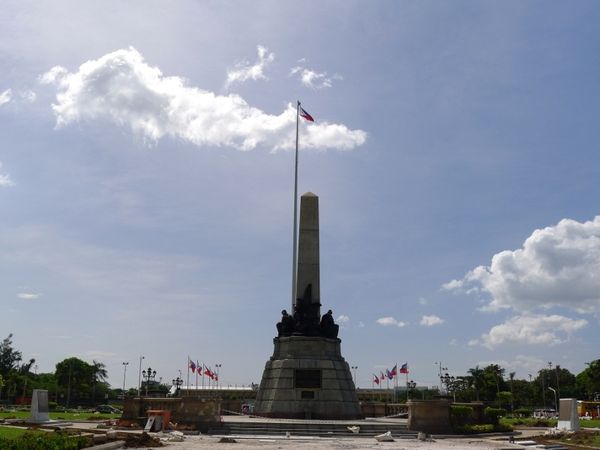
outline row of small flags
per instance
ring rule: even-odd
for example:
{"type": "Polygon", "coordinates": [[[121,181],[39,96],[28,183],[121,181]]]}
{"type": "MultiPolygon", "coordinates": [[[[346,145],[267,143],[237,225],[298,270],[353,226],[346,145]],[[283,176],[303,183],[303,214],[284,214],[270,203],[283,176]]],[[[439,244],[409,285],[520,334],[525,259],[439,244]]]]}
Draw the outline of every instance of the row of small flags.
{"type": "Polygon", "coordinates": [[[388,380],[392,380],[397,377],[398,373],[403,374],[408,374],[409,372],[407,363],[403,363],[398,372],[397,364],[390,370],[386,369],[385,373],[383,372],[380,373],[380,377],[373,373],[373,382],[377,384],[383,381],[387,378],[388,380]]]}
{"type": "Polygon", "coordinates": [[[218,374],[202,364],[202,366],[199,362],[195,362],[189,358],[189,363],[188,367],[193,373],[197,372],[197,376],[202,376],[202,377],[206,376],[215,381],[218,381],[218,374]]]}

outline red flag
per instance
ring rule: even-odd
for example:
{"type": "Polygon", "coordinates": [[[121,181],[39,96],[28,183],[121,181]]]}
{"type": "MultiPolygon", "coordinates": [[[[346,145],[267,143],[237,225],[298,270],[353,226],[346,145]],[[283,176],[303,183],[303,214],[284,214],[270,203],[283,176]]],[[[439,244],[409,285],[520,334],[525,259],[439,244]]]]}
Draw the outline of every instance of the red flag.
{"type": "Polygon", "coordinates": [[[194,373],[196,368],[196,364],[192,361],[190,359],[189,366],[193,373],[194,373]]]}
{"type": "Polygon", "coordinates": [[[373,380],[374,383],[379,384],[380,381],[379,380],[377,376],[373,374],[374,379],[373,380]]]}
{"type": "Polygon", "coordinates": [[[202,371],[202,367],[199,363],[199,362],[196,363],[197,367],[197,373],[199,376],[203,376],[202,371]]]}
{"type": "Polygon", "coordinates": [[[299,115],[306,120],[312,122],[314,122],[314,118],[306,111],[300,106],[299,109],[299,115]]]}
{"type": "Polygon", "coordinates": [[[407,363],[404,363],[401,367],[399,371],[399,373],[409,374],[407,373],[409,373],[408,368],[408,367],[407,363]]]}

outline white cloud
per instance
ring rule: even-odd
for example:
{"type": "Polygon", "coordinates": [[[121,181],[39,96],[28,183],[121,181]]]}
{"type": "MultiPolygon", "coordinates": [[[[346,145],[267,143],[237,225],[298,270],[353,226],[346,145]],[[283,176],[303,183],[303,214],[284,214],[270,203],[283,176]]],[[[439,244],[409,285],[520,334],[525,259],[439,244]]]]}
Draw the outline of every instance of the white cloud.
{"type": "MultiPolygon", "coordinates": [[[[4,174],[0,173],[0,187],[7,187],[14,186],[14,182],[13,182],[8,174],[4,174]]],[[[2,163],[0,161],[0,168],[2,167],[2,163]]]]}
{"type": "Polygon", "coordinates": [[[418,303],[423,306],[427,305],[427,299],[426,299],[422,297],[418,299],[418,303]]]}
{"type": "Polygon", "coordinates": [[[275,56],[273,52],[268,52],[267,48],[260,46],[257,46],[258,60],[252,65],[245,61],[237,65],[236,69],[231,69],[227,74],[226,87],[234,83],[238,83],[246,81],[250,79],[255,81],[261,79],[266,80],[267,78],[264,74],[264,70],[268,64],[269,64],[274,60],[275,56]]]}
{"type": "Polygon", "coordinates": [[[349,323],[350,321],[350,320],[349,316],[345,315],[341,315],[337,318],[337,322],[342,325],[345,325],[349,323]]]}
{"type": "Polygon", "coordinates": [[[297,75],[304,86],[314,89],[332,88],[333,80],[343,80],[342,76],[335,74],[330,76],[325,72],[319,72],[300,66],[296,66],[290,70],[290,75],[297,75]]]}
{"type": "Polygon", "coordinates": [[[519,311],[530,311],[540,308],[562,307],[582,313],[600,313],[600,231],[600,216],[596,216],[593,220],[581,223],[570,219],[563,219],[556,225],[534,231],[525,241],[522,248],[513,251],[506,250],[494,255],[489,267],[479,266],[467,273],[463,279],[449,281],[441,288],[449,290],[468,289],[472,292],[484,292],[490,296],[490,300],[485,309],[492,311],[509,308],[519,311]]]}
{"type": "Polygon", "coordinates": [[[376,322],[377,323],[383,326],[391,326],[404,327],[408,324],[405,322],[396,320],[394,317],[388,316],[390,317],[385,317],[377,319],[376,322]]]}
{"type": "Polygon", "coordinates": [[[0,106],[7,103],[11,101],[12,92],[11,89],[8,89],[0,93],[0,106]]]}
{"type": "MultiPolygon", "coordinates": [[[[164,76],[158,68],[148,65],[138,51],[131,47],[107,54],[96,60],[87,61],[73,74],[60,67],[55,67],[39,77],[41,83],[57,85],[57,103],[52,105],[59,128],[75,122],[102,119],[130,128],[135,133],[150,141],[155,141],[165,136],[182,139],[198,146],[208,145],[233,147],[242,150],[250,150],[260,145],[275,149],[292,149],[295,144],[295,109],[290,103],[280,115],[270,115],[247,104],[243,98],[233,93],[225,96],[187,86],[182,78],[164,76]]],[[[331,124],[321,120],[318,124],[303,125],[302,147],[316,149],[329,148],[347,150],[363,144],[368,134],[362,130],[352,130],[342,124],[331,124]]]]}
{"type": "Polygon", "coordinates": [[[361,321],[359,321],[358,326],[360,328],[364,328],[365,326],[365,324],[361,321]]]}
{"type": "Polygon", "coordinates": [[[423,315],[420,324],[424,326],[433,326],[438,325],[444,323],[444,320],[439,317],[435,315],[423,315]]]}
{"type": "Polygon", "coordinates": [[[565,342],[570,336],[574,332],[586,326],[588,322],[584,319],[573,319],[558,315],[529,315],[514,316],[503,323],[495,326],[490,329],[489,333],[482,335],[480,340],[476,341],[473,345],[481,345],[491,349],[502,344],[509,343],[535,345],[555,345],[565,342]]]}
{"type": "Polygon", "coordinates": [[[24,293],[18,293],[17,296],[20,299],[28,300],[37,299],[41,296],[40,294],[23,292],[24,293]]]}
{"type": "Polygon", "coordinates": [[[20,97],[24,100],[30,103],[36,102],[35,101],[37,97],[36,93],[31,90],[27,90],[19,93],[20,97]]]}

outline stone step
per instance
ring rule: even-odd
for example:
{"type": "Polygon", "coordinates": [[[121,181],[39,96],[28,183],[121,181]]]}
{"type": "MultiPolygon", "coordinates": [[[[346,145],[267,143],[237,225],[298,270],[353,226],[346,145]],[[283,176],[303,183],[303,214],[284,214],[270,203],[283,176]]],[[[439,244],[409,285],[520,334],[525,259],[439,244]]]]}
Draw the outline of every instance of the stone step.
{"type": "Polygon", "coordinates": [[[223,423],[209,431],[210,434],[228,434],[251,435],[284,435],[288,433],[295,435],[318,436],[372,436],[391,431],[394,436],[416,438],[417,432],[408,431],[405,424],[378,424],[368,423],[360,426],[360,432],[355,434],[348,430],[348,424],[324,423],[297,423],[275,422],[239,423],[232,422],[228,423],[223,423]]]}

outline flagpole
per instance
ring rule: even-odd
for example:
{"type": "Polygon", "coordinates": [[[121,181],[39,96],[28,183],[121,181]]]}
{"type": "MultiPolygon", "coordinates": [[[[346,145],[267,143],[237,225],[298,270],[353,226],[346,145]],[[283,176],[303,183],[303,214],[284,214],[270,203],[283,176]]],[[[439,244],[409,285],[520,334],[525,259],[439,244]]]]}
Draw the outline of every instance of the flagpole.
{"type": "Polygon", "coordinates": [[[188,395],[189,393],[189,380],[190,362],[190,358],[188,354],[187,369],[187,385],[188,395]]]}
{"type": "Polygon", "coordinates": [[[299,114],[300,102],[297,100],[296,121],[296,137],[295,156],[294,189],[294,208],[293,231],[293,254],[292,277],[292,285],[291,314],[294,315],[294,307],[296,299],[297,271],[297,200],[298,196],[297,192],[298,182],[298,168],[299,124],[299,114]]]}

